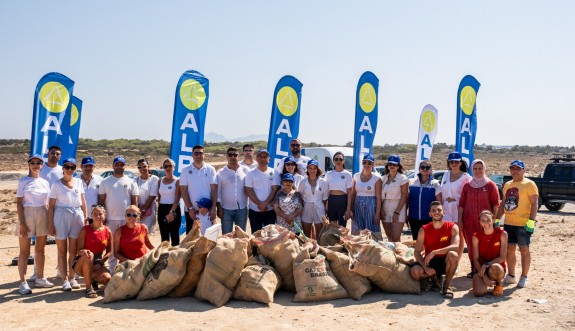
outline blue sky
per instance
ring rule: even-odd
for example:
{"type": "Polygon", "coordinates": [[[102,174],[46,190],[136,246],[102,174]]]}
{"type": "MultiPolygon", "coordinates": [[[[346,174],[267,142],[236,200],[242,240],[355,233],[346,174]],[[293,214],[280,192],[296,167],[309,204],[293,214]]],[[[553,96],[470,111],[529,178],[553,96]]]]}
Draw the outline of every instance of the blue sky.
{"type": "Polygon", "coordinates": [[[482,84],[477,97],[478,127],[476,142],[497,145],[549,145],[572,146],[573,104],[569,102],[575,90],[575,23],[572,18],[575,8],[574,1],[408,1],[200,1],[102,1],[89,3],[82,1],[1,1],[0,6],[0,94],[3,119],[0,123],[0,138],[30,138],[34,87],[45,73],[57,71],[75,80],[74,94],[84,101],[81,137],[97,139],[111,138],[170,139],[175,88],[180,75],[187,69],[199,70],[211,81],[206,129],[231,138],[255,134],[267,135],[274,87],[283,75],[293,75],[302,82],[300,138],[305,142],[340,144],[353,140],[356,82],[365,70],[373,71],[379,78],[379,119],[375,144],[416,143],[419,115],[424,105],[432,103],[439,111],[439,130],[436,141],[454,144],[457,88],[462,77],[470,73],[482,84]]]}

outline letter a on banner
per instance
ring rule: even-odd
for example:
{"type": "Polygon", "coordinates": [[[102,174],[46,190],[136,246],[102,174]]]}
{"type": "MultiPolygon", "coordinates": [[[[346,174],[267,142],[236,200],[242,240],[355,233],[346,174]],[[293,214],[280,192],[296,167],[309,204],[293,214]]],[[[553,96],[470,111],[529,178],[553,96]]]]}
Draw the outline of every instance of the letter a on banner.
{"type": "Polygon", "coordinates": [[[356,91],[356,108],[355,115],[354,140],[353,173],[359,172],[360,164],[364,154],[372,153],[372,147],[374,138],[376,133],[378,116],[378,91],[379,79],[371,72],[367,71],[360,76],[356,91]]]}
{"type": "Polygon", "coordinates": [[[459,86],[457,96],[457,108],[456,131],[456,138],[455,149],[461,154],[463,159],[467,163],[470,174],[472,171],[471,164],[474,160],[474,153],[473,151],[475,142],[477,127],[477,122],[476,99],[480,84],[473,76],[467,75],[462,80],[459,86]]]}
{"type": "Polygon", "coordinates": [[[204,145],[204,131],[209,95],[209,80],[199,72],[194,70],[188,70],[181,75],[176,88],[170,152],[170,156],[176,163],[176,168],[174,172],[178,177],[182,168],[192,163],[192,148],[196,145],[204,145]]]}
{"type": "Polygon", "coordinates": [[[36,87],[34,99],[30,154],[39,154],[46,158],[49,146],[57,145],[63,148],[67,146],[69,141],[71,98],[73,93],[74,81],[59,73],[53,72],[47,74],[42,77],[36,87]]]}
{"type": "Polygon", "coordinates": [[[269,166],[275,168],[290,152],[289,145],[291,140],[298,137],[299,133],[299,128],[302,84],[299,80],[292,76],[286,75],[279,80],[274,91],[268,139],[268,150],[270,154],[270,161],[269,166]]]}
{"type": "Polygon", "coordinates": [[[438,110],[433,106],[429,104],[422,109],[419,122],[419,131],[416,151],[415,174],[419,174],[419,165],[422,161],[431,159],[432,149],[438,129],[438,110]]]}
{"type": "Polygon", "coordinates": [[[72,103],[71,108],[70,121],[69,140],[67,145],[61,146],[62,150],[62,155],[61,159],[63,160],[67,158],[76,158],[77,149],[79,137],[80,128],[82,113],[82,100],[72,95],[72,103]]]}

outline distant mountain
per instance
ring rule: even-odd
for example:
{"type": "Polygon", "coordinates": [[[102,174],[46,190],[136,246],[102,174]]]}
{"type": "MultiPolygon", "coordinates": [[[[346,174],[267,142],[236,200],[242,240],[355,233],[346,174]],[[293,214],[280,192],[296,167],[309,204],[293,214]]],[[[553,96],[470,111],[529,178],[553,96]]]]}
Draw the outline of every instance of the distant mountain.
{"type": "Polygon", "coordinates": [[[246,136],[244,137],[232,138],[228,138],[224,136],[214,132],[209,132],[205,134],[204,139],[206,142],[215,143],[219,143],[228,141],[229,142],[236,142],[234,141],[243,142],[258,141],[263,140],[267,140],[267,135],[254,135],[256,134],[246,136]]]}

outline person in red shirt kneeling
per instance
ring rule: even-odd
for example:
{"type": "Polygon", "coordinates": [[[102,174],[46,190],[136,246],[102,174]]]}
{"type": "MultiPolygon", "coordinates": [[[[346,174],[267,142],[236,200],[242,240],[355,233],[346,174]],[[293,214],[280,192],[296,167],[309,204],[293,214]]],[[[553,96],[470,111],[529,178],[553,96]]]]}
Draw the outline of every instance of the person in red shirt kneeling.
{"type": "Polygon", "coordinates": [[[147,227],[139,222],[142,213],[137,205],[131,205],[127,207],[125,216],[126,224],[117,229],[114,234],[114,256],[121,262],[138,259],[144,255],[150,250],[154,248],[149,239],[147,227]]]}

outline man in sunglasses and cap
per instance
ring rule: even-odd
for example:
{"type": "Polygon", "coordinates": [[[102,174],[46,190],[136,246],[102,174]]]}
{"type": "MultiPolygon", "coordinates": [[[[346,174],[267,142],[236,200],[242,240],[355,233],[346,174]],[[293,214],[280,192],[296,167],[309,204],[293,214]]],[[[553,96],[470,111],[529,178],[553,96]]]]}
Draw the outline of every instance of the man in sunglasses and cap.
{"type": "Polygon", "coordinates": [[[524,163],[520,160],[515,160],[511,162],[509,167],[512,178],[512,180],[505,183],[503,187],[503,203],[500,204],[496,217],[496,223],[499,223],[500,218],[505,215],[504,229],[508,234],[508,243],[507,256],[508,274],[503,281],[508,284],[513,284],[517,282],[517,287],[523,288],[527,286],[527,277],[531,262],[531,257],[529,248],[531,236],[534,231],[535,221],[538,209],[538,201],[539,195],[537,186],[533,181],[524,177],[525,169],[524,163]],[[516,249],[518,245],[521,257],[521,275],[518,283],[515,276],[516,258],[516,249]]]}
{"type": "Polygon", "coordinates": [[[91,214],[92,208],[98,205],[98,201],[99,187],[104,178],[98,175],[93,173],[96,166],[95,159],[91,156],[87,156],[82,159],[81,164],[82,174],[80,177],[82,181],[84,189],[85,195],[86,204],[88,213],[88,220],[90,225],[92,223],[91,214]]]}

